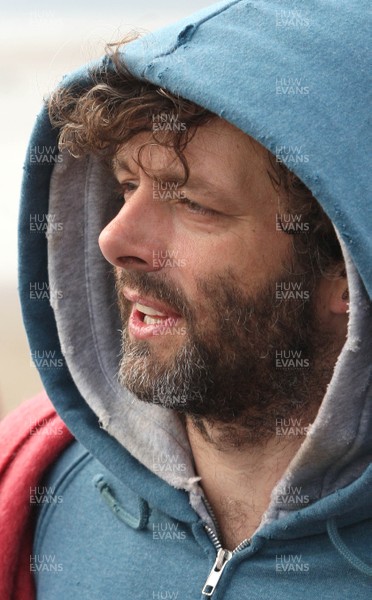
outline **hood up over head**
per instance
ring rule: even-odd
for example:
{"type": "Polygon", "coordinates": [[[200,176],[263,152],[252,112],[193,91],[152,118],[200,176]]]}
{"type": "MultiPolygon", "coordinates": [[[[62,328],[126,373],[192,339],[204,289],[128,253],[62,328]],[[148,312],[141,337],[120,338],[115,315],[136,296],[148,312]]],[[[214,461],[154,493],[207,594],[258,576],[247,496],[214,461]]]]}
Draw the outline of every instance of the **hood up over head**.
{"type": "MultiPolygon", "coordinates": [[[[372,206],[368,198],[369,165],[368,158],[367,2],[361,0],[342,3],[314,0],[298,22],[284,28],[280,24],[294,7],[290,0],[242,0],[215,4],[184,20],[125,45],[121,55],[132,74],[205,107],[254,138],[276,156],[280,147],[283,161],[308,186],[334,224],[343,249],[349,285],[350,303],[348,335],[316,419],[277,487],[299,486],[311,501],[297,513],[281,503],[274,489],[271,504],[258,530],[263,536],[270,526],[270,536],[283,535],[290,537],[307,531],[309,522],[314,533],[325,530],[325,521],[339,516],[344,524],[357,521],[371,513],[367,484],[371,477],[372,431],[371,411],[372,407],[372,236],[372,206]],[[291,162],[288,148],[300,148],[309,160],[291,162]],[[293,85],[308,91],[290,94],[286,88],[293,85]]],[[[166,509],[175,519],[194,509],[207,523],[210,519],[196,475],[186,432],[176,413],[157,405],[145,404],[119,385],[117,378],[121,340],[112,269],[101,254],[96,240],[107,221],[105,208],[112,195],[112,183],[98,158],[92,155],[80,160],[57,150],[57,130],[51,126],[46,108],[39,115],[31,140],[25,168],[20,219],[20,292],[31,351],[49,396],[73,435],[107,468],[150,503],[160,507],[171,492],[175,500],[166,509]],[[153,456],[162,452],[170,453],[185,469],[154,473],[153,456]],[[36,302],[30,299],[30,290],[35,284],[49,290],[50,300],[36,302]]],[[[60,86],[80,86],[82,90],[92,85],[91,68],[111,68],[106,59],[66,76],[60,86]]]]}

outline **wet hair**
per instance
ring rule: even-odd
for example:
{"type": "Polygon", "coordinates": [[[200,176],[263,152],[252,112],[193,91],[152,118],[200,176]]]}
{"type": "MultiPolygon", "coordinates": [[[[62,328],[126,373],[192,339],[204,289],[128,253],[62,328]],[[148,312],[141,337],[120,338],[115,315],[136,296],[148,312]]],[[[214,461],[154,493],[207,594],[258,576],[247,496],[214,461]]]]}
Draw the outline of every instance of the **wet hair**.
{"type": "MultiPolygon", "coordinates": [[[[185,183],[189,176],[189,168],[184,153],[185,148],[200,127],[218,117],[214,113],[188,100],[132,75],[125,64],[125,51],[122,42],[107,46],[107,53],[101,66],[90,71],[90,82],[85,88],[78,84],[58,88],[48,99],[49,116],[53,125],[60,128],[59,139],[59,149],[66,149],[77,158],[92,152],[110,163],[122,145],[138,134],[145,131],[152,132],[152,137],[155,142],[174,151],[183,166],[185,183]],[[154,127],[154,122],[161,122],[162,118],[173,125],[167,130],[154,127]]],[[[343,254],[332,223],[312,193],[302,181],[268,150],[268,175],[278,195],[278,209],[277,224],[288,234],[293,236],[293,245],[305,269],[311,269],[315,278],[345,276],[343,254]],[[297,215],[297,225],[294,230],[282,223],[283,212],[291,217],[297,215]]],[[[141,147],[137,160],[141,167],[141,147]]]]}

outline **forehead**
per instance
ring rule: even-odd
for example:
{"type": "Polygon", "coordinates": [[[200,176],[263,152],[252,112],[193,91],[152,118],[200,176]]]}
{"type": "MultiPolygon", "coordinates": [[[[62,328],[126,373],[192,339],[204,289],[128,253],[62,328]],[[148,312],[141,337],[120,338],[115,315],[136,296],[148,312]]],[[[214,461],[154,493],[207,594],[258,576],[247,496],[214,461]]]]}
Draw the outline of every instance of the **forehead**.
{"type": "MultiPolygon", "coordinates": [[[[232,125],[217,117],[209,123],[202,125],[196,130],[190,132],[190,140],[182,152],[187,162],[190,172],[190,177],[212,177],[218,180],[224,179],[226,174],[246,180],[250,175],[266,172],[268,164],[266,150],[254,140],[232,125]]],[[[156,177],[165,177],[175,179],[182,179],[184,175],[184,169],[180,160],[174,151],[169,145],[169,137],[165,140],[153,135],[153,131],[145,131],[134,136],[127,142],[121,146],[112,163],[114,173],[119,179],[121,172],[137,173],[140,164],[149,173],[156,177]],[[168,142],[168,146],[163,145],[164,141],[168,142]]]]}

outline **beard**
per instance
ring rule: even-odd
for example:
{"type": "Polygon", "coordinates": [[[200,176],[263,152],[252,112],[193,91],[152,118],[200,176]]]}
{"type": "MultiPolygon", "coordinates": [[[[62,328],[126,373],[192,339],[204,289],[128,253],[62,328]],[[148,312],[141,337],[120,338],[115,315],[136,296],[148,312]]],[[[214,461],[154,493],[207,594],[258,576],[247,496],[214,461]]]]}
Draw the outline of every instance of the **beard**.
{"type": "MultiPolygon", "coordinates": [[[[335,360],[340,349],[331,335],[323,331],[316,318],[315,282],[313,273],[304,272],[299,264],[292,263],[255,294],[244,292],[230,271],[205,279],[196,281],[199,301],[191,304],[181,289],[158,273],[131,272],[123,270],[115,273],[121,319],[123,324],[122,343],[122,355],[119,371],[119,382],[141,400],[175,410],[183,419],[187,416],[204,436],[211,441],[206,429],[211,426],[219,429],[219,443],[236,447],[264,442],[275,434],[277,423],[284,419],[300,419],[302,427],[309,423],[315,416],[332,374],[335,360]],[[121,292],[124,285],[165,302],[184,318],[186,325],[181,339],[176,327],[173,333],[178,336],[176,348],[167,359],[160,360],[155,347],[145,340],[131,340],[127,327],[131,306],[121,292]],[[285,289],[301,289],[305,294],[290,294],[287,299],[277,299],[277,282],[285,289]],[[197,317],[208,307],[208,318],[201,320],[197,317]]],[[[166,345],[170,336],[164,336],[162,344],[166,345]]]]}

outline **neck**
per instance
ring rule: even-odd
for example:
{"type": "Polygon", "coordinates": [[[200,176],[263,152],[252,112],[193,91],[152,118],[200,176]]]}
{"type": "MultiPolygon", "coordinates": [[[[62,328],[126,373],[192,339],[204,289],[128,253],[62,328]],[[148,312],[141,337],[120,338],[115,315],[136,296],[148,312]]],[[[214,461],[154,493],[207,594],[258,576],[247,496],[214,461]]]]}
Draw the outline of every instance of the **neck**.
{"type": "Polygon", "coordinates": [[[230,445],[223,449],[222,445],[226,435],[225,426],[216,424],[212,425],[203,422],[203,428],[189,417],[185,421],[197,473],[200,477],[203,490],[214,512],[221,532],[221,542],[226,549],[232,550],[245,539],[251,537],[259,525],[265,511],[268,507],[272,490],[281,478],[303,441],[302,436],[273,436],[262,444],[235,448],[230,445]]]}

